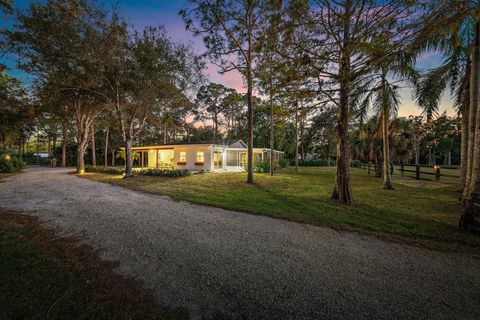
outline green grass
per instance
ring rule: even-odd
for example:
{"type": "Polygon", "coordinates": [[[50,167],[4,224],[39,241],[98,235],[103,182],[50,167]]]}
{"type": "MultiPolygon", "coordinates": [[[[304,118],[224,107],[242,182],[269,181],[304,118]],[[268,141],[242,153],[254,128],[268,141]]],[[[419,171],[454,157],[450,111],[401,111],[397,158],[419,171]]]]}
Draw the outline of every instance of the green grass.
{"type": "Polygon", "coordinates": [[[382,190],[382,180],[367,174],[366,170],[352,168],[352,183],[356,206],[352,207],[341,205],[330,199],[334,180],[334,168],[301,168],[298,172],[288,169],[273,176],[266,174],[255,174],[256,182],[253,186],[245,183],[246,175],[242,173],[231,174],[219,173],[200,174],[178,179],[159,177],[138,176],[126,179],[116,176],[100,174],[88,174],[84,177],[150,193],[168,195],[176,199],[268,216],[331,227],[340,230],[358,231],[390,239],[424,245],[428,247],[455,250],[461,248],[471,251],[477,251],[480,244],[480,237],[460,232],[457,225],[461,208],[458,203],[457,186],[425,181],[420,182],[404,177],[394,184],[395,190],[382,190]]]}
{"type": "Polygon", "coordinates": [[[0,212],[0,319],[170,319],[187,318],[183,311],[174,311],[161,308],[155,304],[149,293],[144,290],[138,282],[123,278],[113,272],[114,263],[99,260],[96,252],[89,247],[79,245],[75,239],[57,237],[53,231],[42,227],[36,218],[12,212],[0,212]]]}

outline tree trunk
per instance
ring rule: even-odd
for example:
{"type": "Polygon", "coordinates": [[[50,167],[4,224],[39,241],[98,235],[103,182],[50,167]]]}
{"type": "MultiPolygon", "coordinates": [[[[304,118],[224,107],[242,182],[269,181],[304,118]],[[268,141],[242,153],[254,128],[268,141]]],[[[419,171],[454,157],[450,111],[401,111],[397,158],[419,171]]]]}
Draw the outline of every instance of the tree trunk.
{"type": "Polygon", "coordinates": [[[417,141],[415,147],[415,165],[419,165],[420,153],[420,145],[419,141],[417,141]]]}
{"type": "Polygon", "coordinates": [[[92,158],[92,165],[95,166],[97,165],[96,160],[96,153],[95,138],[95,134],[94,125],[92,121],[91,130],[91,146],[92,150],[91,154],[92,158]]]}
{"type": "Polygon", "coordinates": [[[337,144],[337,161],[335,182],[335,186],[331,197],[344,204],[350,205],[354,205],[354,201],[352,192],[350,176],[350,154],[348,136],[349,108],[350,78],[350,39],[350,27],[351,16],[350,7],[351,3],[349,2],[345,6],[346,9],[343,24],[343,44],[340,55],[341,54],[339,66],[339,77],[340,81],[339,96],[339,106],[340,112],[337,125],[337,133],[338,137],[337,144]]]}
{"type": "Polygon", "coordinates": [[[164,126],[163,139],[163,143],[164,145],[167,144],[167,124],[165,121],[164,126]]]}
{"type": "Polygon", "coordinates": [[[466,177],[467,173],[468,153],[468,149],[469,145],[468,141],[469,135],[469,104],[470,88],[468,78],[464,85],[463,97],[461,113],[461,143],[460,166],[460,174],[461,186],[462,190],[465,189],[466,177]]]}
{"type": "Polygon", "coordinates": [[[88,130],[86,130],[83,133],[80,131],[77,136],[78,143],[77,146],[77,174],[81,174],[85,173],[85,163],[84,159],[85,153],[87,147],[88,135],[88,130]]]}
{"type": "Polygon", "coordinates": [[[134,176],[133,175],[133,171],[132,169],[133,165],[132,148],[133,143],[133,139],[129,137],[126,141],[125,144],[125,174],[124,176],[125,178],[134,176]]]}
{"type": "Polygon", "coordinates": [[[478,106],[479,91],[480,75],[479,76],[480,68],[479,64],[480,62],[480,23],[475,23],[474,42],[472,53],[470,79],[470,92],[469,115],[468,138],[468,144],[467,163],[465,185],[462,195],[462,201],[464,202],[469,200],[471,192],[473,173],[474,168],[475,138],[476,121],[478,106]]]}
{"type": "Polygon", "coordinates": [[[51,157],[54,158],[56,157],[56,151],[57,137],[57,133],[55,132],[52,138],[52,148],[51,155],[52,153],[51,157]]]}
{"type": "Polygon", "coordinates": [[[476,22],[474,36],[474,44],[472,52],[471,70],[470,97],[469,132],[469,141],[467,167],[466,182],[463,194],[463,202],[465,206],[465,210],[461,216],[459,224],[460,228],[464,230],[469,230],[471,226],[475,222],[475,218],[480,214],[480,128],[480,109],[478,106],[479,101],[480,79],[480,22],[476,22]]]}
{"type": "Polygon", "coordinates": [[[143,137],[143,129],[141,129],[143,128],[139,129],[138,134],[138,146],[142,146],[143,142],[142,143],[143,137]]]}
{"type": "MultiPolygon", "coordinates": [[[[389,133],[388,135],[389,117],[388,102],[385,91],[383,93],[384,95],[382,99],[382,125],[383,159],[383,174],[384,184],[383,188],[389,190],[393,189],[390,172],[390,164],[389,141],[389,133]]],[[[383,85],[385,85],[385,74],[383,80],[383,85]]]]}
{"type": "Polygon", "coordinates": [[[216,141],[217,137],[217,129],[218,131],[217,125],[218,121],[217,116],[218,118],[217,112],[215,109],[214,116],[214,124],[213,122],[214,127],[213,136],[213,141],[214,143],[218,142],[216,141]]]}
{"type": "Polygon", "coordinates": [[[67,143],[67,130],[66,125],[67,124],[63,123],[62,132],[62,156],[61,165],[62,167],[66,167],[67,143]]]}
{"type": "Polygon", "coordinates": [[[274,175],[275,168],[274,149],[274,109],[272,100],[272,96],[270,93],[270,175],[274,175]]]}
{"type": "Polygon", "coordinates": [[[107,167],[108,165],[108,152],[109,134],[109,126],[106,127],[105,140],[104,157],[104,166],[107,167]]]}
{"type": "Polygon", "coordinates": [[[112,154],[112,161],[111,163],[112,167],[115,167],[116,163],[115,165],[115,150],[113,147],[111,152],[112,154]]]}
{"type": "Polygon", "coordinates": [[[77,174],[81,174],[85,173],[85,164],[84,162],[85,148],[86,150],[85,146],[81,146],[80,143],[77,147],[77,174]]]}
{"type": "Polygon", "coordinates": [[[295,159],[295,171],[298,171],[299,161],[298,156],[299,152],[299,148],[298,129],[298,101],[295,101],[295,159]]]}

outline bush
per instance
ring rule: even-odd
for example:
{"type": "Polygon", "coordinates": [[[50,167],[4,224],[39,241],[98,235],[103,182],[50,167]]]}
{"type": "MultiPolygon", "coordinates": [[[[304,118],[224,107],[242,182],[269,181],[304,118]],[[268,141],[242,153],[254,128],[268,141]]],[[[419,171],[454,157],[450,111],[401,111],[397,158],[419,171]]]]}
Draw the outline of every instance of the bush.
{"type": "Polygon", "coordinates": [[[8,158],[5,156],[0,156],[0,173],[12,173],[19,172],[25,167],[25,163],[15,156],[12,156],[8,158]]]}
{"type": "Polygon", "coordinates": [[[191,175],[191,174],[190,170],[186,169],[178,169],[168,170],[153,168],[146,168],[148,169],[143,169],[139,171],[134,172],[134,174],[144,175],[151,176],[156,176],[175,177],[183,177],[191,175]]]}
{"type": "Polygon", "coordinates": [[[270,166],[268,161],[262,160],[256,159],[258,160],[254,160],[253,165],[254,172],[262,173],[266,173],[270,171],[270,166]]]}
{"type": "MultiPolygon", "coordinates": [[[[268,160],[260,160],[258,159],[253,162],[254,171],[260,173],[266,173],[270,172],[270,161],[268,160]]],[[[280,168],[284,168],[289,164],[289,160],[287,159],[280,159],[280,161],[275,163],[275,170],[279,169],[280,168]]]]}
{"type": "Polygon", "coordinates": [[[123,174],[124,172],[124,168],[122,167],[111,167],[93,166],[86,166],[85,169],[86,172],[92,172],[110,174],[123,174]]]}

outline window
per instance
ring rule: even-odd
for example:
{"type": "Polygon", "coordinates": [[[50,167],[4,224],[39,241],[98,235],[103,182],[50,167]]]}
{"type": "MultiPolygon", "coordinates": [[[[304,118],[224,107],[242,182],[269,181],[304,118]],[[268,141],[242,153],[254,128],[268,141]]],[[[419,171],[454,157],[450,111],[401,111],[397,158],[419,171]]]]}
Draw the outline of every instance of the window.
{"type": "Polygon", "coordinates": [[[204,152],[200,151],[197,151],[196,156],[196,164],[203,164],[204,162],[204,152]]]}
{"type": "Polygon", "coordinates": [[[180,152],[179,161],[182,162],[186,162],[186,152],[180,152]]]}

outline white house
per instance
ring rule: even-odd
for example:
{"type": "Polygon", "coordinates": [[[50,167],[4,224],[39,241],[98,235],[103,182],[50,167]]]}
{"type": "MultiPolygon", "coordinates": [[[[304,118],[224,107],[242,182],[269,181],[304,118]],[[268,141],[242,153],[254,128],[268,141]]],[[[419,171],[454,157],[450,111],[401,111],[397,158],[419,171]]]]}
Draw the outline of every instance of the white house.
{"type": "MultiPolygon", "coordinates": [[[[133,153],[137,155],[134,165],[141,168],[188,169],[195,171],[203,170],[208,171],[243,171],[247,164],[247,145],[241,140],[222,143],[221,144],[209,142],[183,143],[167,145],[132,147],[133,153]]],[[[266,160],[270,159],[270,149],[262,148],[253,148],[254,160],[266,160]]],[[[283,156],[283,152],[274,150],[274,158],[277,163],[283,156]]]]}

